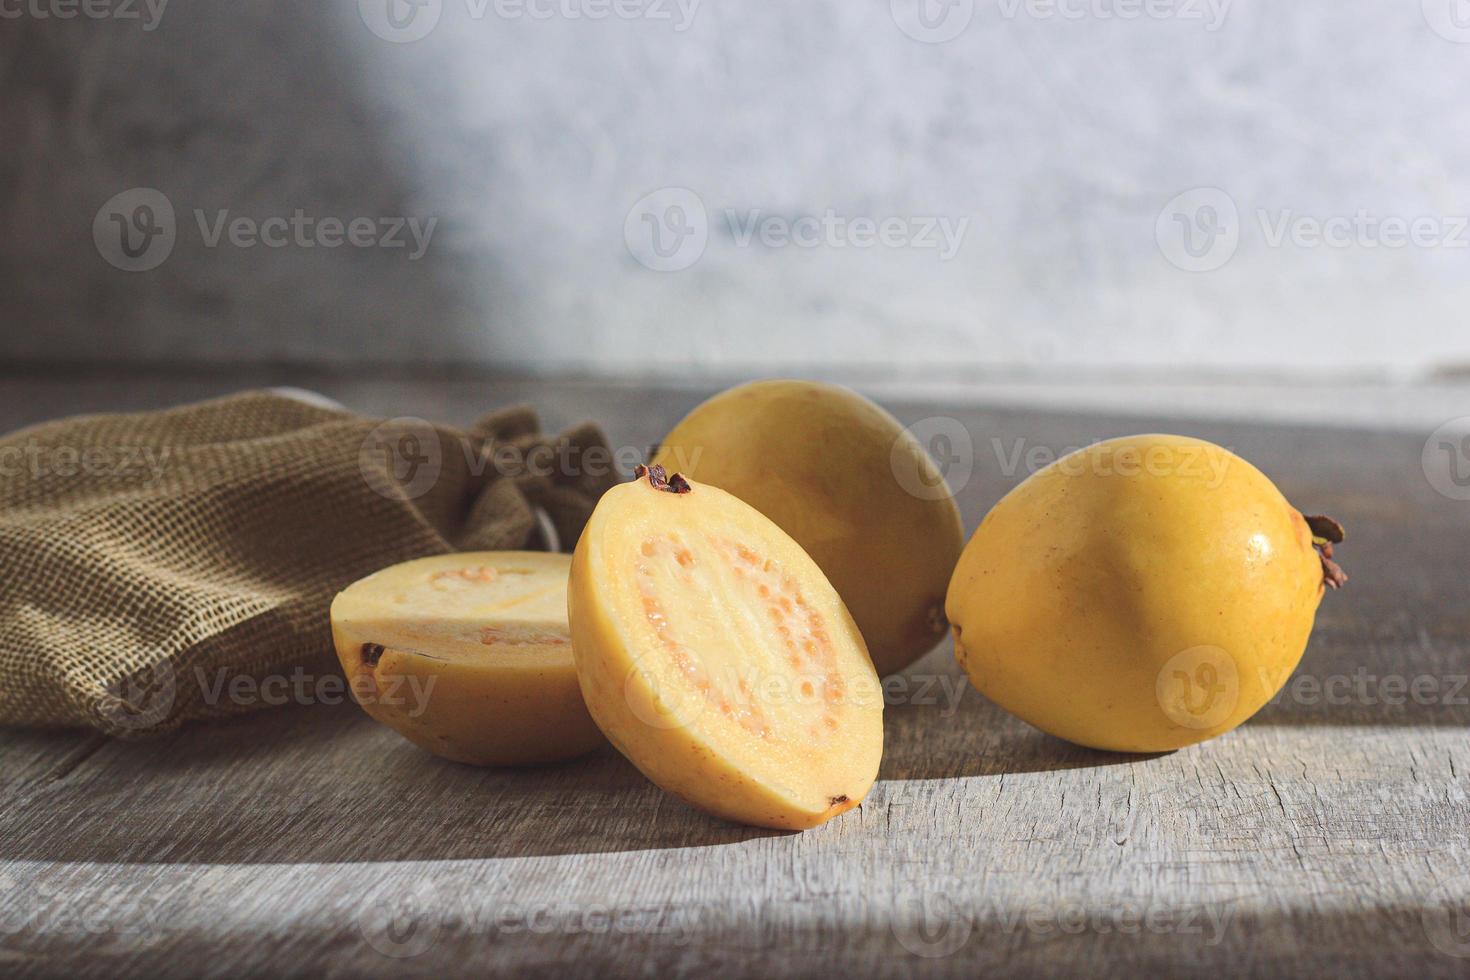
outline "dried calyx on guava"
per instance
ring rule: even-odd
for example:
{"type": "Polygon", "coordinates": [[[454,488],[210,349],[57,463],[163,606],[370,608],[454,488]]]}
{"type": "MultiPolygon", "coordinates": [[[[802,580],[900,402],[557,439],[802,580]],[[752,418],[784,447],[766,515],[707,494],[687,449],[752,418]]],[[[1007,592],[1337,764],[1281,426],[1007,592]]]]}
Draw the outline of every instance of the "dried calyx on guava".
{"type": "Polygon", "coordinates": [[[1313,536],[1313,544],[1319,555],[1323,571],[1325,585],[1335,590],[1347,583],[1348,577],[1334,559],[1334,545],[1342,543],[1345,539],[1345,530],[1340,523],[1329,517],[1317,515],[1304,518],[1313,536]]]}
{"type": "Polygon", "coordinates": [[[682,474],[676,472],[671,477],[667,475],[664,467],[656,464],[650,466],[639,464],[635,470],[635,478],[640,479],[647,478],[651,486],[656,489],[672,493],[679,494],[690,492],[689,484],[682,474]]]}

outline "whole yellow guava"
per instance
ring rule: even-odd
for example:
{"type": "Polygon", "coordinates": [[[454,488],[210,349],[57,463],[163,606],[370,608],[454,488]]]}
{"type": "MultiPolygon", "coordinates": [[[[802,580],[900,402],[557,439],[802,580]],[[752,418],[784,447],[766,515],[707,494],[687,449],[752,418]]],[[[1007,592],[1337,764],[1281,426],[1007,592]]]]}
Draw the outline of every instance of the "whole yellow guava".
{"type": "Polygon", "coordinates": [[[1328,518],[1303,518],[1268,478],[1244,459],[1208,442],[1170,435],[1143,435],[1102,442],[1060,459],[1016,487],[987,515],[964,550],[949,588],[946,607],[954,632],[956,655],[980,693],[1053,736],[1100,749],[1135,752],[1166,751],[1217,736],[1243,723],[1281,689],[1304,652],[1324,588],[1346,581],[1332,557],[1332,543],[1342,541],[1341,527],[1328,518]]]}

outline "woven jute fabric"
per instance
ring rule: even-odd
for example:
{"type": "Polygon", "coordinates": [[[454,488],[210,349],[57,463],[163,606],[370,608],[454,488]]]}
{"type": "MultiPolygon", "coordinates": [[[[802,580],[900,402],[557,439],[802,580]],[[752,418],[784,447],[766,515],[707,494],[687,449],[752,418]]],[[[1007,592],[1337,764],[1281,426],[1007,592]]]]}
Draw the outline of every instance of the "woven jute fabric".
{"type": "Polygon", "coordinates": [[[570,548],[612,476],[612,468],[579,465],[593,454],[610,459],[604,435],[589,423],[555,436],[541,435],[535,414],[524,408],[503,410],[464,431],[412,419],[379,420],[259,390],[163,412],[79,417],[40,425],[0,438],[0,724],[42,727],[88,726],[124,738],[171,730],[185,721],[218,717],[263,706],[269,699],[232,697],[242,677],[259,685],[293,671],[319,677],[335,672],[327,610],[334,595],[356,579],[401,560],[453,551],[547,547],[543,512],[563,546],[570,548]]]}

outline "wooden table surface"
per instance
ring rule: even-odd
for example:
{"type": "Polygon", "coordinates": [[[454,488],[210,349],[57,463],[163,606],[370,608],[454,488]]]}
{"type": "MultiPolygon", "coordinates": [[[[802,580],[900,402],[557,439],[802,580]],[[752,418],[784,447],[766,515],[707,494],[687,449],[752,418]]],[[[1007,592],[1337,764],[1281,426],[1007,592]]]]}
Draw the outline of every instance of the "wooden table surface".
{"type": "MultiPolygon", "coordinates": [[[[886,712],[886,750],[879,781],[861,808],[807,833],[775,833],[719,823],[667,797],[612,751],[535,772],[474,770],[429,757],[347,704],[295,704],[138,743],[85,734],[0,731],[0,972],[83,976],[556,974],[725,975],[1093,974],[1470,975],[1470,742],[1470,607],[1465,569],[1470,504],[1436,493],[1420,464],[1426,433],[1367,433],[893,404],[905,423],[936,415],[955,419],[974,439],[974,470],[959,493],[968,526],[1026,472],[1007,465],[1017,449],[1055,451],[1126,432],[1170,430],[1222,442],[1261,466],[1301,508],[1337,515],[1350,529],[1340,555],[1353,581],[1325,599],[1305,661],[1284,694],[1236,733],[1174,753],[1140,758],[1081,749],[1034,731],[965,687],[947,644],[914,666],[886,712]]],[[[550,425],[596,416],[618,444],[647,445],[701,393],[573,383],[313,381],[355,410],[463,422],[511,400],[536,403],[550,425]]],[[[150,407],[238,388],[224,378],[194,381],[4,381],[3,428],[82,410],[150,407]]]]}

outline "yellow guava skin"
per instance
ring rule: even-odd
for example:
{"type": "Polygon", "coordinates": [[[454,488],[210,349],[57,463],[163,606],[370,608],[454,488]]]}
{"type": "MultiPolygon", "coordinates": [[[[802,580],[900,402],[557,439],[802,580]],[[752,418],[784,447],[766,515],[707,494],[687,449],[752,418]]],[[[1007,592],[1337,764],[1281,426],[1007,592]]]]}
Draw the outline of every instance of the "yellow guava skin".
{"type": "Polygon", "coordinates": [[[1268,478],[1248,462],[1221,447],[1191,438],[1153,433],[1102,442],[1057,461],[1017,486],[986,516],[963,552],[949,587],[946,608],[954,633],[956,657],[979,692],[1046,733],[1095,749],[1138,753],[1169,751],[1229,732],[1254,714],[1279,691],[1302,658],[1324,589],[1324,569],[1307,522],[1268,478]]]}
{"type": "Polygon", "coordinates": [[[893,416],[859,394],[839,386],[799,380],[769,380],[733,387],[698,406],[665,437],[652,462],[735,495],[768,517],[801,545],[837,590],[860,629],[880,677],[895,673],[935,647],[948,629],[942,610],[948,581],[964,545],[964,530],[958,509],[940,471],[923,446],[893,416]],[[920,497],[911,487],[933,490],[920,497]]]}

